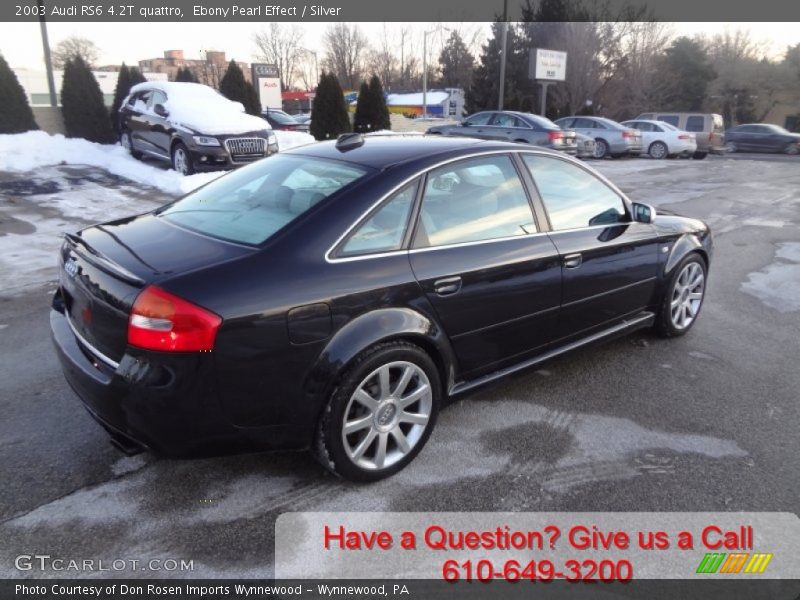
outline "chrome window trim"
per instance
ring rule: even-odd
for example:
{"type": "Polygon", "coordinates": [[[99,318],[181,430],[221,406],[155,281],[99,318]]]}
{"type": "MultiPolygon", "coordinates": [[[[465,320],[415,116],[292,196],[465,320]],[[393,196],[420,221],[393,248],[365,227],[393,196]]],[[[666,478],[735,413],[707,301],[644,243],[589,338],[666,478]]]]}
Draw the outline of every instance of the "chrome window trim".
{"type": "Polygon", "coordinates": [[[66,313],[65,314],[66,319],[70,328],[77,339],[95,356],[107,365],[116,370],[119,366],[118,362],[114,361],[99,351],[82,336],[77,330],[66,313]]]}
{"type": "MultiPolygon", "coordinates": [[[[600,173],[591,169],[576,158],[569,155],[556,155],[550,152],[538,151],[534,148],[515,149],[514,148],[476,152],[447,159],[428,166],[416,172],[392,188],[364,211],[326,251],[324,257],[326,262],[330,264],[342,263],[384,257],[403,255],[416,252],[507,241],[513,239],[528,239],[533,236],[539,236],[553,233],[600,228],[628,224],[624,223],[589,226],[566,230],[539,231],[531,234],[526,234],[490,239],[413,249],[407,249],[344,257],[335,257],[331,255],[344,239],[362,223],[364,219],[382,203],[395,193],[415,179],[433,170],[445,165],[462,160],[479,157],[500,154],[529,154],[552,157],[558,160],[564,160],[581,168],[588,173],[598,178],[619,195],[631,215],[631,202],[621,190],[600,173]]],[[[538,196],[538,188],[533,190],[538,196]]]]}

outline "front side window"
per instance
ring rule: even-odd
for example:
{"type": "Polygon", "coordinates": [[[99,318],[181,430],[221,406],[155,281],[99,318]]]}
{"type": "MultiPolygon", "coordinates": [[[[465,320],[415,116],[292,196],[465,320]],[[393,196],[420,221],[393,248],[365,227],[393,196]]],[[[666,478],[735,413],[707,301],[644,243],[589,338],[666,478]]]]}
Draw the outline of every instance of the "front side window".
{"type": "Polygon", "coordinates": [[[599,225],[608,225],[627,221],[627,212],[622,198],[602,181],[589,172],[578,166],[557,158],[526,154],[523,158],[530,171],[549,216],[553,229],[557,231],[599,225]]]}
{"type": "Polygon", "coordinates": [[[225,240],[254,245],[262,243],[322,200],[364,176],[368,170],[352,164],[325,159],[288,155],[277,155],[240,169],[216,180],[161,210],[158,217],[200,233],[225,240]]]}
{"type": "Polygon", "coordinates": [[[427,177],[414,247],[418,248],[501,238],[520,235],[524,235],[534,227],[530,205],[520,179],[509,156],[498,155],[459,161],[431,171],[427,177]]]}
{"type": "Polygon", "coordinates": [[[385,252],[401,249],[416,194],[418,182],[414,182],[396,193],[362,224],[355,231],[343,245],[339,256],[349,256],[385,252]]]}
{"type": "Polygon", "coordinates": [[[483,113],[479,113],[465,120],[464,123],[465,123],[471,126],[486,125],[491,118],[493,113],[489,112],[485,112],[483,113]]]}
{"type": "Polygon", "coordinates": [[[522,127],[522,125],[519,121],[515,116],[501,113],[498,113],[492,123],[494,125],[502,127],[522,127]]]}
{"type": "Polygon", "coordinates": [[[705,117],[696,115],[687,117],[686,130],[692,132],[700,132],[704,131],[705,127],[705,117]]]}

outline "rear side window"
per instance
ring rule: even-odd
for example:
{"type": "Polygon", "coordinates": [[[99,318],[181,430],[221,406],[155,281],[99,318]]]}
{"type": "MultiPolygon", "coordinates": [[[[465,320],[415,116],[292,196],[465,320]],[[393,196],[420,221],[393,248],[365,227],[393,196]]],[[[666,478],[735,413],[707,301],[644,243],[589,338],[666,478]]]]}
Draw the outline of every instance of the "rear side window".
{"type": "Polygon", "coordinates": [[[431,171],[427,177],[414,246],[418,248],[494,239],[526,234],[534,226],[530,205],[520,179],[509,156],[498,155],[460,161],[431,171]]]}
{"type": "Polygon", "coordinates": [[[687,118],[686,127],[686,131],[695,132],[700,132],[705,131],[705,117],[701,115],[692,115],[687,118]]]}
{"type": "Polygon", "coordinates": [[[468,118],[464,122],[470,125],[486,125],[491,118],[493,113],[489,112],[480,113],[468,118]]]}
{"type": "Polygon", "coordinates": [[[680,126],[679,125],[679,116],[675,115],[658,115],[657,120],[666,122],[676,127],[680,126]]]}
{"type": "Polygon", "coordinates": [[[342,256],[350,256],[391,251],[401,249],[407,228],[417,189],[419,183],[415,182],[396,193],[362,224],[355,231],[344,244],[338,255],[342,256]]]}
{"type": "Polygon", "coordinates": [[[216,180],[163,209],[159,214],[161,218],[199,233],[226,240],[253,245],[260,244],[325,198],[363,177],[367,170],[352,164],[300,155],[277,155],[240,169],[216,180]]]}
{"type": "Polygon", "coordinates": [[[523,158],[533,177],[550,219],[553,230],[573,229],[597,225],[608,225],[627,221],[627,214],[624,203],[620,196],[595,176],[576,165],[557,158],[526,154],[523,158]]]}

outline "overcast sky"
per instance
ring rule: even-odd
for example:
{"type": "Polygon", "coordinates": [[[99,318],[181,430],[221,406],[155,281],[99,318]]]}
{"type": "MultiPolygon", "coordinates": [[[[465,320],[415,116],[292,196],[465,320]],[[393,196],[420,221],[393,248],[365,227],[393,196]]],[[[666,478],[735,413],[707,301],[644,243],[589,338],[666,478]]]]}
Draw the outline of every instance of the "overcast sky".
{"type": "MultiPolygon", "coordinates": [[[[187,58],[199,58],[204,50],[224,50],[229,58],[247,62],[255,60],[256,49],[251,38],[260,25],[251,23],[48,23],[51,46],[66,37],[75,34],[92,39],[103,52],[97,64],[136,64],[138,60],[163,56],[164,49],[183,49],[187,58]]],[[[772,57],[781,57],[787,46],[800,43],[800,23],[677,23],[673,25],[676,34],[719,33],[727,29],[749,29],[753,38],[763,43],[766,51],[772,57]]],[[[37,22],[24,23],[0,23],[0,51],[13,68],[43,69],[41,39],[37,22]]],[[[321,37],[329,23],[303,23],[303,45],[310,50],[322,51],[321,37]]],[[[438,24],[414,23],[406,24],[390,23],[384,25],[391,36],[405,26],[413,29],[420,56],[422,31],[438,24]]],[[[463,31],[477,34],[482,41],[488,34],[490,25],[475,23],[451,24],[463,31]]],[[[383,35],[384,23],[365,23],[361,26],[374,43],[383,35]]],[[[432,60],[438,54],[438,48],[435,44],[430,56],[432,60]]]]}

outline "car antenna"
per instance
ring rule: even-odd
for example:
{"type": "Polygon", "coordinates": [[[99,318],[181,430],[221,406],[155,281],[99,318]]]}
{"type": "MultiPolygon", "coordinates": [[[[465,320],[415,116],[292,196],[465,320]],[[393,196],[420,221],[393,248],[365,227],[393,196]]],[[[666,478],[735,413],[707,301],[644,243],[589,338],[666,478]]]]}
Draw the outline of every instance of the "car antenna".
{"type": "Polygon", "coordinates": [[[343,152],[362,146],[364,143],[364,137],[359,133],[347,133],[341,135],[337,138],[336,147],[339,150],[343,152]]]}

